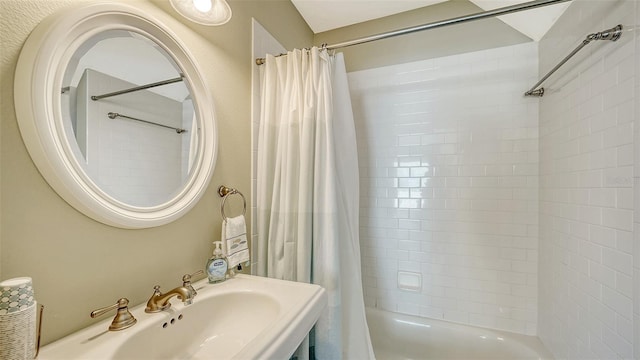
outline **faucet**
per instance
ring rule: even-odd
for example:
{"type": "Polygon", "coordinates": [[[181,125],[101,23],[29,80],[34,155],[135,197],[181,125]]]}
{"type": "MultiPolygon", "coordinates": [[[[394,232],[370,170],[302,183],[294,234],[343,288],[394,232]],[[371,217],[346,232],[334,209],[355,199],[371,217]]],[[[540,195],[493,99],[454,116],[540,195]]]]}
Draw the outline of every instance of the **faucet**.
{"type": "Polygon", "coordinates": [[[171,304],[169,301],[171,298],[176,296],[180,298],[182,302],[188,305],[192,302],[194,295],[192,291],[188,288],[184,286],[179,287],[175,288],[164,294],[160,293],[160,286],[156,285],[154,288],[154,292],[151,297],[148,301],[144,312],[153,313],[162,311],[170,308],[171,304]]]}

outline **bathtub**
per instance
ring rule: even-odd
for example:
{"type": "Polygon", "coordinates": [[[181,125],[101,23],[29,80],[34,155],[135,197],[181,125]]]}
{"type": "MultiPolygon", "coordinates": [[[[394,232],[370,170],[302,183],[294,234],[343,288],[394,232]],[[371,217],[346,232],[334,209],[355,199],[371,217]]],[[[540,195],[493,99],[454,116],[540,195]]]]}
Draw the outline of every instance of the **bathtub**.
{"type": "Polygon", "coordinates": [[[375,354],[378,360],[435,359],[498,359],[502,360],[511,359],[553,359],[552,355],[545,348],[537,337],[523,335],[496,330],[482,328],[384,311],[372,308],[366,308],[367,319],[375,354]]]}

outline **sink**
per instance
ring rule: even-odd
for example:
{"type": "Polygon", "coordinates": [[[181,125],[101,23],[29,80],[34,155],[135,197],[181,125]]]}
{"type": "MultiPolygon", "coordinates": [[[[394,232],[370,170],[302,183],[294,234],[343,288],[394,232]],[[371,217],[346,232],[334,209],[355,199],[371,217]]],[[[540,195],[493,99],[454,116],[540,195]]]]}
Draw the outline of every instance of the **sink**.
{"type": "Polygon", "coordinates": [[[51,359],[201,359],[254,359],[261,358],[288,359],[314,324],[327,303],[326,290],[316,285],[306,284],[240,274],[222,283],[210,284],[205,280],[193,284],[198,293],[192,305],[186,306],[174,298],[170,309],[158,313],[148,314],[144,312],[144,304],[131,309],[132,314],[139,320],[133,327],[120,331],[107,331],[111,318],[75,333],[42,348],[38,358],[42,360],[51,359]]]}
{"type": "Polygon", "coordinates": [[[175,311],[167,325],[156,322],[144,330],[131,335],[118,349],[114,355],[114,359],[210,359],[211,353],[220,358],[232,358],[237,349],[243,348],[274,322],[282,308],[275,298],[260,293],[234,292],[209,297],[193,304],[188,308],[188,312],[184,310],[175,311]]]}

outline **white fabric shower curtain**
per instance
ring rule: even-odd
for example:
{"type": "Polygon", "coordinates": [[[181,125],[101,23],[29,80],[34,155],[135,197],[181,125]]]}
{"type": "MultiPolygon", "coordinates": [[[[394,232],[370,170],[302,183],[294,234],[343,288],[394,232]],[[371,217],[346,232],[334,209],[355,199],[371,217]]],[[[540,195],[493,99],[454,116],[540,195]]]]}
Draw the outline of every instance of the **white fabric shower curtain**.
{"type": "MultiPolygon", "coordinates": [[[[361,277],[358,222],[359,180],[355,131],[345,68],[342,54],[332,55],[315,47],[310,50],[295,50],[282,57],[267,56],[261,72],[261,111],[258,142],[257,191],[258,274],[275,278],[319,284],[328,291],[328,305],[318,321],[311,342],[314,346],[316,359],[373,359],[374,357],[365,316],[361,277]]],[[[298,352],[299,359],[307,358],[308,353],[298,352]]]]}

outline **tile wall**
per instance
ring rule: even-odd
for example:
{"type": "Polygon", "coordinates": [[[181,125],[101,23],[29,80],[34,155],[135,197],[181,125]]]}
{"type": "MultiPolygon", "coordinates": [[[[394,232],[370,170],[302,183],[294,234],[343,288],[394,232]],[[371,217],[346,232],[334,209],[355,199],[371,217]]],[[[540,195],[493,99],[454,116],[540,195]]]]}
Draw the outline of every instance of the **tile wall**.
{"type": "MultiPolygon", "coordinates": [[[[619,42],[594,42],[547,82],[548,91],[540,102],[540,220],[539,337],[558,359],[633,359],[634,274],[633,237],[634,219],[634,122],[637,97],[634,93],[637,56],[634,27],[636,23],[636,1],[575,1],[540,43],[540,72],[546,72],[575,47],[588,34],[623,24],[626,30],[619,42]]],[[[635,261],[637,283],[638,279],[638,260],[635,261]]],[[[638,311],[638,301],[636,297],[636,319],[638,311]]]]}
{"type": "Polygon", "coordinates": [[[537,312],[538,230],[538,99],[523,98],[522,93],[535,82],[537,77],[537,44],[529,43],[453,56],[350,73],[349,77],[356,124],[361,180],[361,242],[365,299],[367,305],[387,310],[528,334],[536,334],[537,312]]]}

